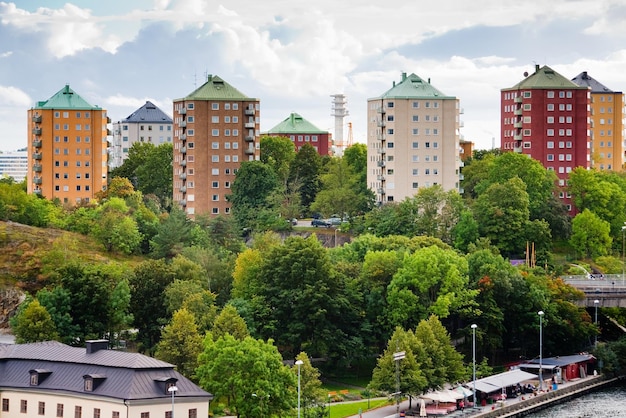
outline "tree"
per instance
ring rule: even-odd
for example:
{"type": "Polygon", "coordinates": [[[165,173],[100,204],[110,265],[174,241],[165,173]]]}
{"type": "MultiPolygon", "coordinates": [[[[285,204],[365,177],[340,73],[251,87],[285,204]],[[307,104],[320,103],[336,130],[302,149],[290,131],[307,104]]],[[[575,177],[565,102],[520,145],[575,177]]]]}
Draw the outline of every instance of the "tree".
{"type": "Polygon", "coordinates": [[[196,370],[198,366],[198,355],[202,352],[203,346],[202,338],[199,334],[193,315],[184,308],[175,312],[169,324],[164,327],[161,338],[155,352],[155,357],[162,360],[176,365],[179,372],[190,379],[194,379],[196,370]]]}
{"type": "Polygon", "coordinates": [[[54,340],[59,340],[59,336],[56,330],[55,325],[45,307],[41,306],[38,300],[34,299],[26,304],[24,308],[20,309],[16,315],[11,320],[12,331],[15,336],[15,342],[18,344],[54,340]]]}
{"type": "Polygon", "coordinates": [[[347,148],[344,152],[343,159],[345,159],[355,177],[355,191],[358,197],[357,213],[362,214],[369,212],[374,207],[375,199],[374,192],[368,187],[367,180],[367,144],[357,143],[347,148]]]}
{"type": "Polygon", "coordinates": [[[286,184],[289,174],[290,166],[296,155],[294,145],[292,141],[289,138],[281,136],[262,136],[260,140],[260,161],[271,167],[277,178],[280,184],[286,184]]]}
{"type": "Polygon", "coordinates": [[[211,331],[214,338],[217,339],[228,333],[238,340],[242,340],[249,336],[249,333],[245,322],[242,317],[238,314],[237,309],[231,305],[226,305],[216,318],[211,331]]]}
{"type": "Polygon", "coordinates": [[[326,173],[321,176],[322,187],[318,192],[314,201],[310,207],[312,211],[324,214],[328,216],[335,213],[342,217],[347,215],[353,216],[363,205],[359,204],[359,197],[356,191],[356,186],[358,179],[353,173],[346,160],[339,158],[332,158],[325,167],[326,173]]]}
{"type": "Polygon", "coordinates": [[[39,302],[48,312],[54,324],[54,329],[58,332],[60,341],[66,344],[73,344],[80,336],[80,330],[78,326],[74,324],[71,315],[71,295],[68,290],[60,286],[54,286],[51,290],[43,289],[37,292],[36,297],[39,302]]]}
{"type": "Polygon", "coordinates": [[[310,144],[304,144],[297,153],[290,167],[289,182],[297,181],[300,186],[301,205],[305,214],[310,212],[310,206],[313,202],[321,186],[319,175],[322,167],[322,161],[320,156],[310,144]]]}
{"type": "Polygon", "coordinates": [[[163,258],[171,259],[181,252],[184,247],[189,243],[191,238],[190,229],[190,223],[184,211],[177,207],[173,207],[168,216],[163,219],[157,228],[157,233],[150,242],[150,247],[153,257],[158,259],[163,258]]]}
{"type": "Polygon", "coordinates": [[[134,219],[128,216],[129,210],[124,200],[117,198],[111,198],[96,210],[95,223],[93,234],[104,246],[106,250],[110,252],[115,250],[127,254],[133,253],[140,245],[142,238],[134,219]]]}
{"type": "Polygon", "coordinates": [[[293,411],[296,404],[296,378],[288,366],[283,365],[283,359],[271,340],[267,342],[248,337],[241,341],[228,334],[215,340],[208,334],[204,339],[204,347],[198,359],[199,363],[196,373],[202,388],[213,393],[216,398],[225,398],[238,417],[246,418],[257,417],[284,416],[293,411]]]}
{"type": "Polygon", "coordinates": [[[570,243],[575,250],[583,257],[590,257],[592,258],[608,254],[613,240],[610,236],[610,224],[600,218],[588,209],[584,209],[582,212],[576,215],[572,222],[572,235],[570,239],[570,243]]]}
{"type": "Polygon", "coordinates": [[[322,387],[322,383],[320,380],[320,374],[319,370],[312,366],[309,358],[305,352],[301,352],[296,357],[296,361],[303,361],[299,368],[295,363],[291,370],[297,377],[300,372],[300,387],[301,407],[303,411],[303,416],[308,417],[307,411],[312,408],[318,413],[313,416],[321,416],[325,409],[326,394],[322,387]]]}
{"type": "Polygon", "coordinates": [[[270,203],[269,195],[278,188],[279,184],[277,177],[271,167],[259,161],[249,161],[242,163],[231,189],[232,193],[227,197],[232,206],[232,213],[239,224],[240,228],[248,228],[254,230],[262,230],[269,229],[279,220],[277,209],[270,203]]]}

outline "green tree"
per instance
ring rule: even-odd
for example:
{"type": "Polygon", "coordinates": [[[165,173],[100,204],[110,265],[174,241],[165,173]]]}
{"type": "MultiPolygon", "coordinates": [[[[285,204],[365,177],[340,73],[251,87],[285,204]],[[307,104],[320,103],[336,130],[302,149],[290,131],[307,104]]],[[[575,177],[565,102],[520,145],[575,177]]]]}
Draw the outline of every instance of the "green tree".
{"type": "Polygon", "coordinates": [[[41,306],[38,300],[35,299],[27,303],[24,308],[19,310],[17,314],[11,320],[12,331],[15,337],[15,342],[19,344],[53,340],[59,340],[59,336],[56,330],[55,325],[45,307],[41,306]]]}
{"type": "Polygon", "coordinates": [[[169,324],[163,328],[161,339],[155,351],[155,357],[164,361],[174,364],[179,372],[190,379],[194,379],[196,370],[198,366],[198,355],[203,351],[203,346],[202,337],[198,334],[198,330],[193,315],[184,308],[175,312],[169,324]]]}
{"type": "Polygon", "coordinates": [[[304,417],[311,416],[307,413],[310,409],[314,411],[314,416],[321,416],[325,411],[326,394],[322,387],[322,383],[320,379],[320,371],[311,365],[310,360],[305,352],[301,352],[296,357],[296,361],[303,361],[298,370],[298,365],[294,364],[292,370],[297,377],[300,373],[300,393],[302,414],[304,417]]]}
{"type": "Polygon", "coordinates": [[[238,340],[242,340],[249,336],[247,326],[243,318],[239,314],[234,306],[230,305],[226,305],[216,318],[211,331],[214,338],[217,339],[228,333],[238,340]]]}
{"type": "Polygon", "coordinates": [[[143,164],[139,165],[134,172],[137,177],[138,186],[137,190],[141,191],[145,195],[155,195],[158,199],[162,207],[170,207],[172,198],[173,188],[173,145],[170,143],[164,143],[150,149],[146,159],[143,164]]]}
{"type": "Polygon", "coordinates": [[[572,222],[572,235],[569,242],[581,257],[590,257],[592,258],[608,254],[611,247],[612,241],[610,234],[610,224],[603,220],[588,209],[584,209],[582,212],[576,215],[572,222]]]}
{"type": "Polygon", "coordinates": [[[173,207],[168,216],[165,216],[157,228],[157,233],[150,242],[150,247],[153,257],[157,259],[164,258],[170,259],[181,253],[182,249],[191,241],[191,225],[184,211],[177,207],[173,207]]]}
{"type": "Polygon", "coordinates": [[[322,166],[322,161],[320,156],[310,144],[304,144],[297,153],[290,167],[289,182],[297,182],[300,186],[301,205],[305,214],[310,213],[310,206],[314,201],[318,192],[321,188],[320,173],[322,166]]]}
{"type": "Polygon", "coordinates": [[[296,385],[296,378],[288,366],[283,365],[283,359],[271,340],[267,342],[248,337],[241,341],[228,334],[214,341],[210,334],[204,338],[204,348],[198,359],[199,365],[196,371],[200,386],[213,394],[218,399],[224,398],[237,416],[245,418],[257,417],[284,416],[292,412],[296,405],[297,398],[296,385]]]}
{"type": "Polygon", "coordinates": [[[95,223],[93,234],[104,246],[107,251],[119,251],[125,254],[131,254],[138,248],[142,240],[142,237],[138,229],[136,222],[128,215],[129,209],[124,200],[117,198],[111,198],[96,210],[95,223]]]}
{"type": "Polygon", "coordinates": [[[358,179],[353,173],[351,168],[343,158],[332,158],[325,168],[326,173],[321,175],[321,181],[322,187],[318,192],[314,201],[310,207],[311,211],[321,213],[329,216],[332,214],[339,214],[341,218],[345,215],[353,215],[359,211],[360,206],[356,186],[358,179]]]}
{"type": "Polygon", "coordinates": [[[55,286],[49,290],[44,288],[37,292],[36,297],[42,306],[46,309],[54,323],[54,329],[58,332],[60,341],[66,344],[71,344],[77,340],[80,336],[80,330],[78,326],[74,324],[71,314],[71,295],[69,291],[61,286],[55,286]]]}
{"type": "Polygon", "coordinates": [[[280,184],[286,184],[289,174],[290,166],[296,155],[294,145],[292,141],[289,138],[281,136],[262,136],[260,140],[260,161],[271,167],[275,174],[280,184]]]}

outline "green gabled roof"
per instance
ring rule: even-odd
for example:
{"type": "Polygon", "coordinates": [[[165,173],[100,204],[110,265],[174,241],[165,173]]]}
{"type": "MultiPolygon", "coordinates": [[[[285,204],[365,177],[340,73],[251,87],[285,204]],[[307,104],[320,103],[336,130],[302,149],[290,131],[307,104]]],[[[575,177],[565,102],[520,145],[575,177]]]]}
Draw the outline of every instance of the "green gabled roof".
{"type": "Polygon", "coordinates": [[[396,84],[395,81],[392,88],[376,99],[430,99],[434,98],[441,99],[456,99],[455,97],[446,95],[442,92],[430,84],[430,80],[426,81],[413,73],[408,76],[404,73],[402,73],[402,79],[400,83],[396,84]]]}
{"type": "Polygon", "coordinates": [[[503,90],[535,89],[587,89],[587,86],[580,86],[555,71],[547,66],[540,67],[536,64],[536,69],[534,73],[512,87],[503,90]]]}
{"type": "Polygon", "coordinates": [[[68,84],[49,99],[46,101],[39,101],[35,108],[42,109],[79,109],[83,110],[87,109],[94,110],[102,109],[100,107],[91,105],[79,95],[70,88],[69,84],[68,84]]]}
{"type": "Polygon", "coordinates": [[[216,75],[208,75],[207,80],[204,84],[182,99],[183,100],[255,100],[248,97],[216,75]]]}
{"type": "Polygon", "coordinates": [[[298,114],[296,113],[291,113],[289,117],[268,131],[268,134],[295,133],[294,134],[300,133],[319,134],[323,134],[328,132],[321,130],[298,114]]]}

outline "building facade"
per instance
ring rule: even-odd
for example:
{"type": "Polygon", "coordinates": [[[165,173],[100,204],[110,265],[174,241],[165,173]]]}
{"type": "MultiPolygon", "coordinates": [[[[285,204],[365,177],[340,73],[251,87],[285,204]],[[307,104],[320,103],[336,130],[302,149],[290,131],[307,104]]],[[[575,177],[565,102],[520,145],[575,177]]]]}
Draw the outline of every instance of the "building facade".
{"type": "Polygon", "coordinates": [[[0,152],[0,178],[5,177],[11,177],[17,183],[21,183],[26,178],[28,170],[28,154],[26,150],[17,150],[19,151],[7,152],[0,152]]]}
{"type": "Polygon", "coordinates": [[[172,118],[160,109],[150,101],[146,101],[146,103],[126,118],[113,124],[113,133],[111,145],[109,149],[109,168],[113,169],[122,165],[124,161],[128,158],[128,152],[134,143],[139,142],[144,142],[153,144],[156,146],[166,143],[172,143],[173,134],[172,133],[172,118]]]}
{"type": "Polygon", "coordinates": [[[106,189],[107,181],[108,144],[107,139],[110,134],[108,127],[110,122],[105,109],[91,105],[67,85],[48,100],[38,102],[36,106],[28,110],[27,128],[28,138],[28,157],[27,192],[38,194],[48,199],[59,199],[62,203],[72,205],[92,200],[97,193],[106,189]]]}
{"type": "Polygon", "coordinates": [[[259,127],[260,103],[258,99],[248,97],[216,75],[209,75],[205,83],[186,97],[175,100],[173,104],[174,124],[173,198],[191,218],[198,214],[208,214],[213,216],[230,213],[230,204],[227,200],[231,185],[242,162],[259,159],[259,127]]]}
{"type": "MultiPolygon", "coordinates": [[[[534,73],[512,87],[501,90],[501,148],[503,152],[516,152],[524,154],[538,161],[547,169],[556,173],[559,186],[565,187],[569,173],[576,167],[589,168],[591,161],[589,127],[590,88],[584,86],[580,86],[559,74],[549,67],[536,65],[534,73]]],[[[570,195],[564,189],[559,192],[559,197],[573,215],[570,195]]]]}
{"type": "Polygon", "coordinates": [[[286,119],[268,131],[266,135],[289,137],[294,144],[296,152],[305,144],[309,144],[322,156],[331,154],[331,140],[329,132],[321,130],[298,114],[292,113],[286,119]]]}
{"type": "Polygon", "coordinates": [[[175,417],[190,418],[207,417],[211,395],[174,370],[174,365],[136,353],[107,350],[108,341],[100,341],[88,341],[86,348],[71,347],[54,341],[26,344],[0,344],[0,376],[1,418],[171,418],[175,417]]]}
{"type": "Polygon", "coordinates": [[[416,194],[418,188],[440,185],[446,190],[459,190],[460,162],[460,116],[462,112],[458,99],[444,94],[430,84],[430,80],[426,81],[414,74],[408,75],[403,72],[401,81],[379,97],[368,99],[367,142],[368,153],[367,168],[367,177],[368,187],[374,191],[378,203],[401,201],[416,194]]]}
{"type": "Polygon", "coordinates": [[[590,138],[592,146],[591,165],[594,169],[621,171],[626,161],[624,139],[623,121],[624,115],[624,96],[622,92],[613,91],[596,80],[585,71],[575,77],[572,81],[580,86],[585,86],[591,89],[590,130],[590,138]]]}

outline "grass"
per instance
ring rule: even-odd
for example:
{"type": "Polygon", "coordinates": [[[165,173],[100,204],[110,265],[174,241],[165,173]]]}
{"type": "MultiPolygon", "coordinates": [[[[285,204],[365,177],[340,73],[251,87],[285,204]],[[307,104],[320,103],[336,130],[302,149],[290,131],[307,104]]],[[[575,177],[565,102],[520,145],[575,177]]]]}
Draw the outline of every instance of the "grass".
{"type": "Polygon", "coordinates": [[[332,404],[330,408],[330,418],[343,418],[356,415],[360,412],[364,412],[369,410],[378,408],[384,406],[393,404],[393,401],[378,398],[370,401],[366,400],[355,402],[332,404]]]}

